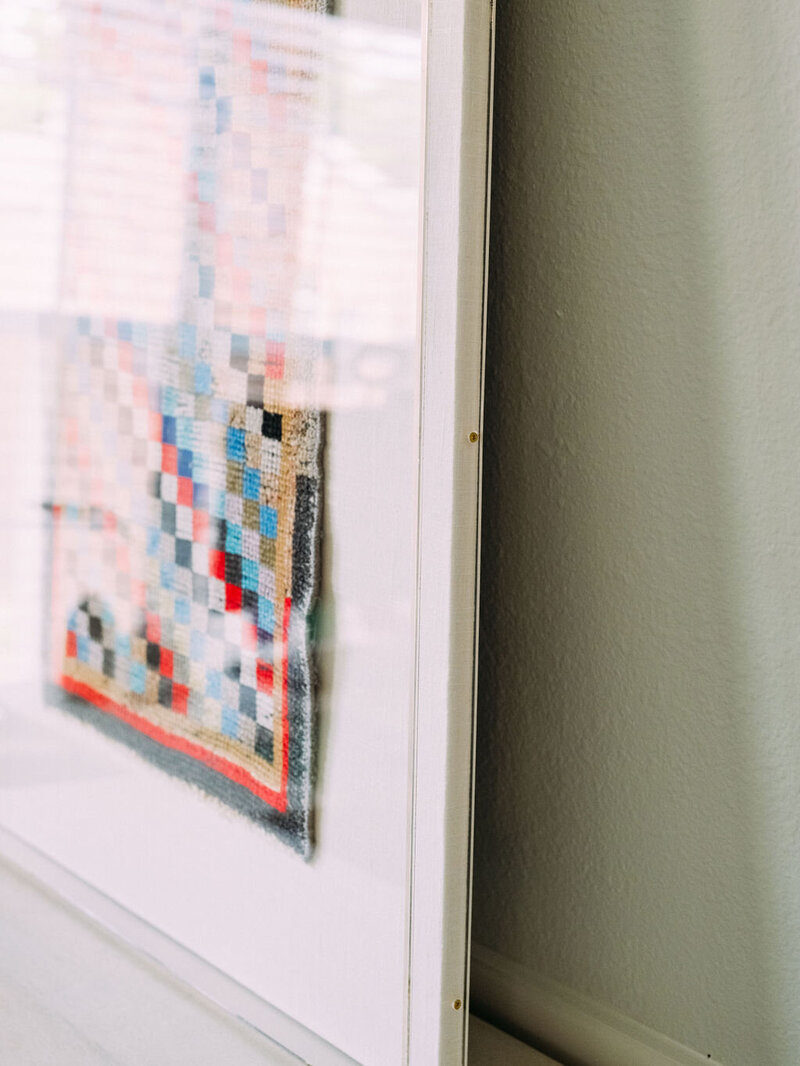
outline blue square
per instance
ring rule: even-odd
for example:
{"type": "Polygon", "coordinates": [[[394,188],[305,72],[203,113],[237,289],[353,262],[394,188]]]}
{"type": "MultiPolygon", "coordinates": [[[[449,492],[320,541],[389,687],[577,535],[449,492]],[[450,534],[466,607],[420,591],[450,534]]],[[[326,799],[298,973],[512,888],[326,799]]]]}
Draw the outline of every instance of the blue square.
{"type": "Polygon", "coordinates": [[[216,192],[216,185],[214,172],[209,171],[200,171],[197,176],[198,186],[198,198],[200,203],[214,203],[216,192]]]}
{"type": "Polygon", "coordinates": [[[132,323],[125,321],[119,321],[117,329],[118,338],[123,341],[130,342],[133,338],[133,334],[132,323]]]}
{"type": "Polygon", "coordinates": [[[249,357],[249,335],[231,334],[231,357],[249,357]]]}
{"type": "Polygon", "coordinates": [[[208,474],[209,470],[209,456],[202,451],[195,451],[193,454],[193,477],[196,481],[205,482],[209,480],[208,474]]]}
{"type": "Polygon", "coordinates": [[[162,418],[162,439],[164,444],[175,445],[176,441],[176,420],[174,416],[165,414],[162,418]]]}
{"type": "Polygon", "coordinates": [[[186,626],[190,623],[191,613],[191,606],[189,600],[182,598],[177,598],[175,604],[175,621],[186,626]]]}
{"type": "Polygon", "coordinates": [[[216,130],[217,134],[223,133],[230,128],[231,122],[231,98],[226,97],[216,99],[216,130]]]}
{"type": "Polygon", "coordinates": [[[271,600],[259,596],[258,603],[258,628],[274,634],[274,606],[271,600]]]}
{"type": "Polygon", "coordinates": [[[233,738],[237,738],[238,728],[238,709],[233,709],[224,705],[222,712],[221,729],[223,734],[233,738]]]}
{"type": "Polygon", "coordinates": [[[163,413],[171,416],[175,416],[177,412],[178,402],[178,393],[176,388],[172,386],[166,386],[163,391],[161,405],[163,413]]]}
{"type": "Polygon", "coordinates": [[[84,335],[88,335],[90,332],[90,318],[87,316],[79,316],[77,321],[79,334],[84,335]]]}
{"type": "Polygon", "coordinates": [[[215,282],[215,267],[208,265],[199,265],[199,281],[198,296],[201,298],[213,298],[215,282]]]}
{"type": "Polygon", "coordinates": [[[180,323],[179,328],[179,350],[181,357],[188,359],[194,359],[196,352],[196,326],[186,323],[180,323]]]}
{"type": "Polygon", "coordinates": [[[222,424],[226,424],[228,420],[228,402],[217,396],[212,396],[211,407],[211,416],[213,421],[222,424]]]}
{"type": "Polygon", "coordinates": [[[192,451],[184,448],[178,448],[177,454],[178,462],[178,476],[186,478],[191,478],[193,469],[193,455],[192,451]]]}
{"type": "Polygon", "coordinates": [[[116,653],[119,658],[129,658],[131,651],[130,637],[125,635],[116,637],[116,653]]]}
{"type": "Polygon", "coordinates": [[[89,638],[86,636],[77,636],[77,658],[83,662],[88,662],[89,656],[89,638]]]}
{"type": "Polygon", "coordinates": [[[242,563],[242,588],[255,591],[258,591],[259,564],[254,560],[243,558],[242,563]]]}
{"type": "Polygon", "coordinates": [[[143,348],[147,345],[148,335],[147,325],[140,323],[135,323],[132,327],[132,338],[134,345],[140,348],[143,348]]]}
{"type": "Polygon", "coordinates": [[[243,495],[245,499],[253,500],[257,500],[259,495],[260,479],[260,470],[246,466],[244,471],[243,484],[243,495]]]}
{"type": "Polygon", "coordinates": [[[224,520],[225,514],[226,494],[224,489],[215,489],[212,500],[212,504],[210,513],[216,518],[224,520]]]}
{"type": "Polygon", "coordinates": [[[160,539],[160,530],[150,526],[147,531],[147,541],[146,552],[149,557],[157,557],[159,553],[160,539]]]}
{"type": "Polygon", "coordinates": [[[202,662],[205,654],[205,636],[200,630],[192,630],[190,640],[190,658],[196,662],[202,662]]]}
{"type": "Polygon", "coordinates": [[[232,554],[241,554],[242,546],[242,526],[228,521],[226,524],[226,535],[225,552],[232,554]]]}
{"type": "Polygon", "coordinates": [[[260,506],[260,529],[261,535],[275,540],[277,536],[277,522],[278,516],[277,509],[267,506],[260,506]]]}
{"type": "Polygon", "coordinates": [[[211,368],[208,364],[202,363],[198,363],[195,367],[194,375],[195,383],[195,393],[202,395],[210,395],[212,390],[212,373],[211,368]]]}
{"type": "Polygon", "coordinates": [[[178,448],[189,449],[193,447],[195,440],[196,425],[194,418],[180,416],[177,419],[176,443],[178,448]]]}
{"type": "Polygon", "coordinates": [[[227,433],[227,456],[229,460],[245,463],[245,431],[233,427],[229,427],[227,433]]]}
{"type": "Polygon", "coordinates": [[[207,512],[209,504],[209,488],[206,484],[195,482],[193,485],[193,507],[207,512]]]}
{"type": "Polygon", "coordinates": [[[171,590],[174,584],[174,563],[162,562],[160,568],[160,584],[162,589],[171,590]]]}
{"type": "Polygon", "coordinates": [[[209,698],[216,699],[221,699],[221,682],[222,676],[220,672],[215,670],[208,670],[206,678],[206,693],[209,698]]]}
{"type": "Polygon", "coordinates": [[[130,665],[130,687],[132,691],[142,695],[145,691],[146,679],[146,669],[145,664],[133,661],[130,665]]]}
{"type": "Polygon", "coordinates": [[[215,73],[213,67],[202,67],[199,71],[199,95],[201,100],[207,100],[212,98],[215,93],[215,73]]]}

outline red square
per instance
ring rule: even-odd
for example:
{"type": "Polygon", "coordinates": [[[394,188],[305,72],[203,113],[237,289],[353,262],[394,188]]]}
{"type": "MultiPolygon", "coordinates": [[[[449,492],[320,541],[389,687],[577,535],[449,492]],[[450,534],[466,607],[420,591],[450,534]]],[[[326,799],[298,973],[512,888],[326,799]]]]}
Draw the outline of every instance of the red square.
{"type": "MultiPolygon", "coordinates": [[[[172,710],[183,715],[187,714],[188,708],[188,699],[189,691],[188,686],[176,684],[173,684],[172,691],[172,710]]],[[[162,650],[162,659],[164,654],[162,650]]]]}
{"type": "Polygon", "coordinates": [[[233,37],[233,56],[235,64],[245,65],[250,61],[251,55],[251,39],[250,34],[244,31],[239,30],[234,32],[233,37]]]}
{"type": "Polygon", "coordinates": [[[118,359],[119,369],[126,372],[130,372],[132,365],[132,346],[130,342],[126,341],[119,341],[118,346],[118,359]]]}
{"type": "Polygon", "coordinates": [[[151,441],[161,441],[162,437],[162,418],[161,413],[150,411],[148,418],[148,436],[151,441]]]}
{"type": "Polygon", "coordinates": [[[207,511],[197,509],[193,511],[193,540],[197,543],[206,543],[208,538],[209,518],[207,511]]]}
{"type": "Polygon", "coordinates": [[[161,638],[160,623],[160,619],[158,615],[148,612],[146,616],[146,639],[151,643],[160,643],[161,638]]]}
{"type": "Polygon", "coordinates": [[[257,631],[256,626],[243,615],[242,618],[242,630],[241,634],[242,646],[245,650],[254,651],[257,646],[257,631]]]}
{"type": "Polygon", "coordinates": [[[285,345],[280,342],[267,342],[266,349],[266,364],[265,373],[266,377],[273,379],[279,379],[283,377],[284,369],[285,345]]]}
{"type": "Polygon", "coordinates": [[[173,653],[172,651],[162,647],[160,650],[160,671],[162,675],[171,678],[173,674],[173,653]]]}
{"type": "Polygon", "coordinates": [[[241,610],[242,596],[242,589],[236,585],[226,584],[226,611],[241,610]]]}
{"type": "Polygon", "coordinates": [[[191,478],[178,477],[177,504],[191,507],[193,500],[193,487],[191,478]]]}
{"type": "Polygon", "coordinates": [[[256,668],[256,677],[258,690],[263,692],[270,693],[273,691],[273,668],[271,664],[257,659],[256,668]]]}
{"type": "Polygon", "coordinates": [[[264,96],[267,92],[267,63],[263,61],[253,61],[251,64],[251,93],[264,96]]]}
{"type": "Polygon", "coordinates": [[[209,232],[213,232],[216,227],[216,222],[215,205],[211,203],[200,203],[198,206],[198,214],[199,228],[204,231],[209,232]]]}
{"type": "Polygon", "coordinates": [[[75,631],[69,630],[68,629],[66,643],[66,651],[65,653],[67,658],[75,658],[77,655],[77,640],[75,631]]]}
{"type": "Polygon", "coordinates": [[[162,444],[162,471],[166,473],[177,474],[177,447],[174,445],[162,444]]]}
{"type": "Polygon", "coordinates": [[[216,549],[209,550],[209,575],[222,581],[225,580],[225,553],[216,549]]]}

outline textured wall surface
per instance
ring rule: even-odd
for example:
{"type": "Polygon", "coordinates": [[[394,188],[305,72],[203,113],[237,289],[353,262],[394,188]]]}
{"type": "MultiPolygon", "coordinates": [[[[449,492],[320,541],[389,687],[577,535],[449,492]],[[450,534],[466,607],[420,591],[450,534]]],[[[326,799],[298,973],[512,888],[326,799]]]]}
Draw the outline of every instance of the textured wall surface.
{"type": "Polygon", "coordinates": [[[566,983],[731,1066],[796,1066],[800,1044],[800,98],[800,10],[792,0],[666,3],[662,0],[498,0],[497,97],[487,415],[474,938],[551,978],[566,983]]]}

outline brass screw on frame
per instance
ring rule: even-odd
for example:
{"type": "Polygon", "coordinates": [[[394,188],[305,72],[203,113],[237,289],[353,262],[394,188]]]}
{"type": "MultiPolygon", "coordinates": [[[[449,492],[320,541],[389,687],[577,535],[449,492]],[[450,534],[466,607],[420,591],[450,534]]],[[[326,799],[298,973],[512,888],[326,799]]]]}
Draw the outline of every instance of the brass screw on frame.
{"type": "Polygon", "coordinates": [[[456,999],[453,1003],[453,1009],[457,1011],[461,1009],[462,1003],[461,999],[456,999]]]}
{"type": "Polygon", "coordinates": [[[471,431],[468,438],[471,443],[476,443],[479,438],[479,434],[475,431],[471,431]]]}

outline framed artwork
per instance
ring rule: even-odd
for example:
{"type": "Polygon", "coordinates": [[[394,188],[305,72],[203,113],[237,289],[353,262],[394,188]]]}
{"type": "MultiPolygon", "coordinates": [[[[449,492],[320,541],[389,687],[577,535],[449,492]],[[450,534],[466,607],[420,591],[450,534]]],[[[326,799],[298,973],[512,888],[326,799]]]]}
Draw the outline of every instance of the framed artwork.
{"type": "Polygon", "coordinates": [[[7,17],[5,73],[0,74],[0,316],[5,512],[0,531],[8,578],[0,586],[0,852],[226,1008],[251,1022],[308,1063],[371,1066],[465,1062],[483,350],[492,41],[490,0],[169,0],[23,0],[7,17]]]}

